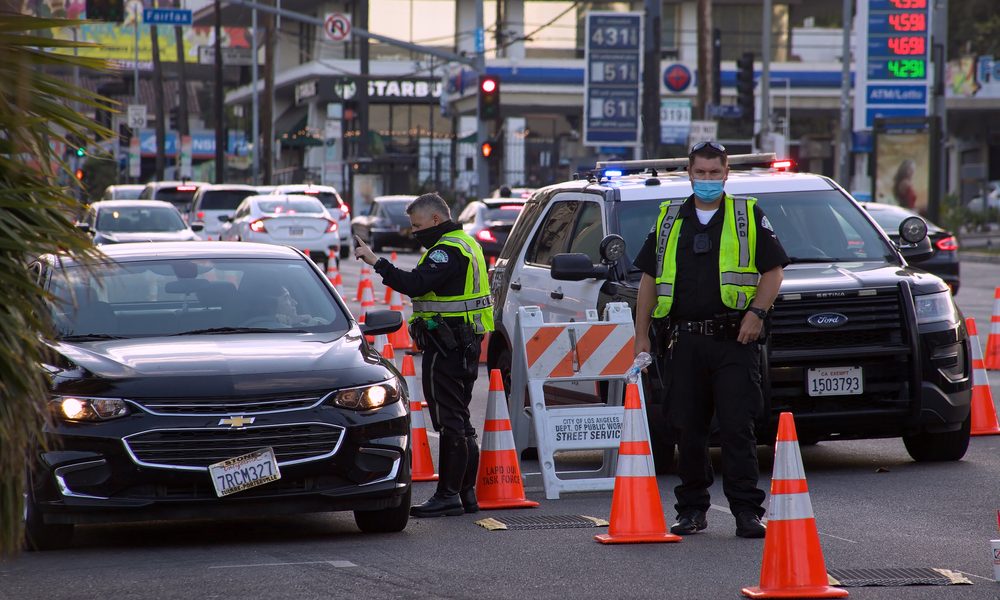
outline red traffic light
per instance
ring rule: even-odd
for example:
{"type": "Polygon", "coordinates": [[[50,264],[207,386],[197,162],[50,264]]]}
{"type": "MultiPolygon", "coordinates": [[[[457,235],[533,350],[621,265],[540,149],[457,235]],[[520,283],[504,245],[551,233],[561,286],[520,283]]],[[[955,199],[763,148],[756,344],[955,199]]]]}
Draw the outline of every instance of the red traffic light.
{"type": "Polygon", "coordinates": [[[82,168],[77,168],[75,171],[75,178],[78,180],[82,180],[84,177],[84,172],[82,168]]]}
{"type": "Polygon", "coordinates": [[[490,158],[494,151],[494,145],[490,142],[483,142],[481,145],[481,155],[485,158],[490,158]]]}
{"type": "Polygon", "coordinates": [[[497,88],[497,83],[496,79],[485,77],[481,80],[481,90],[486,93],[490,93],[494,92],[497,88]]]}

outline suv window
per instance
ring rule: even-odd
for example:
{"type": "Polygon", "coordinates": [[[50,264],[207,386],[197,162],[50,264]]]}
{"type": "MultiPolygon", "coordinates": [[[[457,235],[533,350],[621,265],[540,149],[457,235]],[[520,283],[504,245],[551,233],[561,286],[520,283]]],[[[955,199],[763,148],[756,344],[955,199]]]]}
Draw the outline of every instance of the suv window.
{"type": "Polygon", "coordinates": [[[235,209],[245,197],[257,194],[252,190],[218,190],[204,192],[195,210],[220,210],[231,211],[235,209]]]}
{"type": "Polygon", "coordinates": [[[584,202],[571,237],[568,252],[575,253],[583,253],[589,256],[593,263],[601,262],[600,251],[600,243],[604,236],[604,231],[600,204],[593,202],[584,202]]]}
{"type": "Polygon", "coordinates": [[[582,203],[578,201],[568,201],[564,202],[554,202],[551,208],[531,243],[525,258],[527,263],[542,265],[550,265],[553,256],[567,251],[571,228],[577,213],[582,203]]]}

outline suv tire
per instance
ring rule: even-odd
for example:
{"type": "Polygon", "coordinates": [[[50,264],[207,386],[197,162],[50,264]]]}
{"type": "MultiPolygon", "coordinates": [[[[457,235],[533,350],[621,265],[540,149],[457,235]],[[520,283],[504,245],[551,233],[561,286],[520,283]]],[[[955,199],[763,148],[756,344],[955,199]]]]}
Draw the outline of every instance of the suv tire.
{"type": "Polygon", "coordinates": [[[399,506],[384,509],[369,511],[353,511],[356,524],[363,533],[392,533],[402,531],[407,525],[410,511],[412,488],[407,491],[399,506]]]}
{"type": "Polygon", "coordinates": [[[903,436],[904,445],[912,458],[918,462],[958,461],[966,454],[970,439],[971,419],[971,413],[962,424],[958,430],[942,432],[928,432],[924,431],[914,434],[903,436]]]}
{"type": "Polygon", "coordinates": [[[74,524],[49,524],[45,523],[42,515],[35,504],[32,486],[30,479],[25,482],[27,492],[24,494],[25,528],[24,534],[25,546],[28,550],[41,551],[63,549],[71,546],[74,529],[74,524]]]}

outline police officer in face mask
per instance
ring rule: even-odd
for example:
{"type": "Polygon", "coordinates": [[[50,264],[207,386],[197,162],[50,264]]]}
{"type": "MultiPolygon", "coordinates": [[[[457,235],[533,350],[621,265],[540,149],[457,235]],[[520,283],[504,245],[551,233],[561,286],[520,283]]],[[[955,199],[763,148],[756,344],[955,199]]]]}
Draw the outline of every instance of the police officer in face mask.
{"type": "Polygon", "coordinates": [[[417,517],[453,516],[479,511],[474,488],[477,476],[479,453],[475,429],[471,423],[469,405],[479,368],[480,345],[484,334],[493,330],[493,315],[485,261],[480,245],[452,220],[449,207],[439,195],[431,193],[419,196],[407,208],[414,236],[426,249],[413,271],[401,270],[384,258],[377,258],[368,246],[356,237],[355,257],[373,266],[386,285],[412,298],[413,314],[410,320],[410,333],[424,353],[422,363],[422,383],[434,429],[440,433],[439,478],[436,492],[428,501],[411,508],[411,515],[417,517]]]}
{"type": "Polygon", "coordinates": [[[663,202],[656,224],[634,262],[643,272],[637,299],[635,353],[650,350],[649,328],[652,322],[669,342],[669,417],[678,432],[678,474],[682,482],[676,489],[678,519],[670,531],[686,536],[707,528],[708,490],[714,478],[708,450],[709,436],[713,413],[717,420],[722,451],[723,489],[736,522],[736,535],[755,539],[765,535],[762,504],[766,494],[758,487],[758,468],[754,423],[762,404],[759,351],[763,328],[782,281],[782,269],[789,261],[767,219],[754,198],[736,198],[724,192],[728,169],[726,149],[715,141],[694,144],[689,155],[689,175],[694,193],[688,199],[663,202]]]}

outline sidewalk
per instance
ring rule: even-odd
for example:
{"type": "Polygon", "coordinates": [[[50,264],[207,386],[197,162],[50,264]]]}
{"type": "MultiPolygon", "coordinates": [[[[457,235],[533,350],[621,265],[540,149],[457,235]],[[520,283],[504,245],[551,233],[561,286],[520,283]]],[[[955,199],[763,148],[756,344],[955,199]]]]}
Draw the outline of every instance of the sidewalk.
{"type": "Polygon", "coordinates": [[[960,262],[994,263],[996,264],[1000,264],[1000,254],[992,254],[984,252],[961,250],[959,253],[959,258],[960,262]]]}

